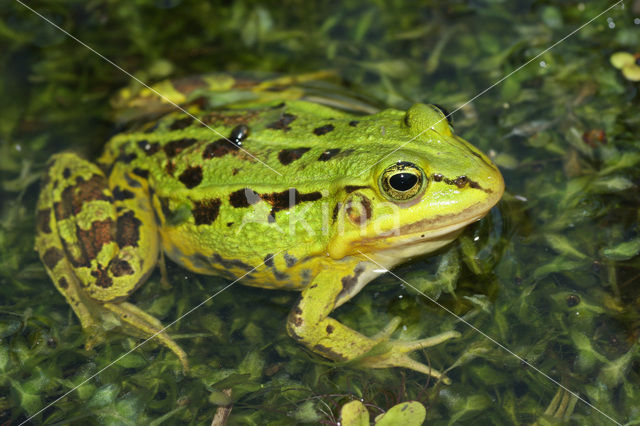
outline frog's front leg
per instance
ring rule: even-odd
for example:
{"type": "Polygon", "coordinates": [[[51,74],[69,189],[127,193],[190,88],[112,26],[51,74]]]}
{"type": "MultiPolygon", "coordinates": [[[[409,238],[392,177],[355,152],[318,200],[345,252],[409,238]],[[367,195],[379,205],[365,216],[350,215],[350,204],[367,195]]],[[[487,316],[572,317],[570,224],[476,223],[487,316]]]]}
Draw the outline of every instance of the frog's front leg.
{"type": "MultiPolygon", "coordinates": [[[[338,271],[334,268],[322,271],[303,291],[300,299],[289,314],[287,328],[289,335],[322,356],[338,361],[349,361],[356,360],[361,366],[371,368],[403,367],[412,369],[437,378],[443,377],[441,373],[409,357],[409,352],[436,345],[452,338],[459,337],[459,333],[454,331],[447,332],[425,339],[413,341],[390,340],[391,335],[400,323],[399,318],[395,318],[382,330],[372,337],[368,337],[342,324],[329,316],[332,311],[353,296],[369,281],[375,277],[378,266],[374,264],[355,259],[338,266],[338,271]]],[[[449,382],[444,377],[442,381],[449,382]]]]}
{"type": "Polygon", "coordinates": [[[118,326],[131,334],[148,338],[154,336],[178,356],[184,368],[188,368],[185,352],[164,332],[160,321],[124,300],[145,281],[157,262],[159,250],[159,236],[146,181],[138,176],[128,175],[116,163],[108,179],[99,167],[71,153],[64,153],[53,156],[44,178],[37,208],[38,227],[36,247],[49,275],[58,289],[65,297],[79,318],[84,330],[88,332],[87,349],[100,340],[105,330],[118,326]]]}

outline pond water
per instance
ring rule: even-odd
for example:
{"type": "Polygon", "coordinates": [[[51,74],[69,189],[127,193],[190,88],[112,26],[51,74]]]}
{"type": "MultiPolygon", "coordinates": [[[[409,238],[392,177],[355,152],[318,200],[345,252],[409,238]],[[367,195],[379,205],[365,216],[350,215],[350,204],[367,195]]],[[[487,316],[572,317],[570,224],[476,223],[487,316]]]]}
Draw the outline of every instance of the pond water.
{"type": "Polygon", "coordinates": [[[419,400],[426,408],[427,424],[631,424],[640,422],[640,123],[637,75],[640,63],[640,1],[481,1],[304,2],[293,0],[270,4],[247,0],[208,3],[176,0],[122,2],[70,0],[61,4],[10,1],[0,12],[0,177],[0,424],[67,424],[209,424],[219,405],[233,404],[228,424],[337,424],[343,404],[360,398],[374,416],[403,401],[419,400]],[[168,325],[188,313],[168,330],[188,354],[193,370],[185,377],[173,352],[151,341],[127,355],[142,340],[116,333],[88,352],[78,319],[50,281],[34,249],[38,181],[51,155],[68,149],[94,160],[117,127],[113,122],[113,98],[120,88],[139,88],[133,77],[150,84],[166,79],[216,72],[253,75],[294,75],[330,69],[338,83],[331,92],[360,98],[365,106],[405,109],[417,102],[435,103],[451,111],[455,132],[485,152],[499,166],[506,182],[506,194],[484,219],[468,227],[457,240],[429,256],[417,258],[374,281],[331,315],[355,329],[372,336],[395,315],[404,319],[396,337],[411,339],[456,329],[462,336],[412,356],[448,373],[449,385],[405,369],[364,370],[332,362],[313,354],[287,336],[284,322],[299,294],[234,285],[222,278],[193,274],[167,261],[168,287],[157,270],[130,300],[168,325]],[[611,55],[624,51],[631,59],[626,69],[612,64],[611,55]]]}

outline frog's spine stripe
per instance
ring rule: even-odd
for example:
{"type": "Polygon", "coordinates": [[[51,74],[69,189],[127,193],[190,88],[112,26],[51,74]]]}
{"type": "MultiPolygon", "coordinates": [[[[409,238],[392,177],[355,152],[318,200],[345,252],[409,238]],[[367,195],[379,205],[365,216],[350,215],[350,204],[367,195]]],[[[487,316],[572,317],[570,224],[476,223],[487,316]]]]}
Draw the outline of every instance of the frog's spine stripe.
{"type": "Polygon", "coordinates": [[[332,158],[340,152],[342,150],[339,148],[333,148],[335,149],[330,149],[325,151],[319,156],[317,160],[322,162],[330,160],[332,158]]]}
{"type": "Polygon", "coordinates": [[[335,128],[332,124],[328,124],[314,129],[313,132],[316,135],[321,136],[326,134],[334,130],[335,128]]]}
{"type": "Polygon", "coordinates": [[[304,154],[310,150],[310,148],[304,147],[299,147],[301,148],[285,149],[281,150],[278,155],[278,158],[281,164],[288,165],[297,160],[301,158],[303,154],[304,154]]]}
{"type": "Polygon", "coordinates": [[[203,178],[203,172],[201,166],[195,166],[193,167],[189,167],[180,174],[178,178],[188,189],[192,189],[200,184],[203,178]]]}
{"type": "Polygon", "coordinates": [[[288,113],[283,113],[279,120],[269,124],[270,125],[265,126],[270,129],[288,131],[292,129],[289,125],[298,117],[296,115],[288,113]]]}
{"type": "Polygon", "coordinates": [[[221,204],[221,200],[217,198],[215,199],[210,199],[204,200],[194,201],[194,207],[192,213],[196,225],[209,225],[213,223],[217,218],[219,213],[219,209],[221,204]]]}

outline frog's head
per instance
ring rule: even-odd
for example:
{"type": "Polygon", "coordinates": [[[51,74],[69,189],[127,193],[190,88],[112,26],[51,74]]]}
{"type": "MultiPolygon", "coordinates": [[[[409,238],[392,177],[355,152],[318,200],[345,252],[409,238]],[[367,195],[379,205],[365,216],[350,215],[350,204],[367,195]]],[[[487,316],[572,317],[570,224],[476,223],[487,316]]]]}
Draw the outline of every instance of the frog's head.
{"type": "Polygon", "coordinates": [[[396,264],[409,257],[430,252],[452,241],[465,226],[482,218],[500,199],[504,191],[504,182],[499,170],[483,153],[453,133],[450,124],[441,110],[433,105],[416,104],[405,113],[398,111],[386,111],[373,118],[376,127],[385,127],[382,144],[387,150],[379,153],[375,166],[363,168],[356,182],[363,184],[348,186],[338,212],[339,216],[328,249],[330,256],[337,258],[360,252],[374,254],[387,265],[396,264]]]}

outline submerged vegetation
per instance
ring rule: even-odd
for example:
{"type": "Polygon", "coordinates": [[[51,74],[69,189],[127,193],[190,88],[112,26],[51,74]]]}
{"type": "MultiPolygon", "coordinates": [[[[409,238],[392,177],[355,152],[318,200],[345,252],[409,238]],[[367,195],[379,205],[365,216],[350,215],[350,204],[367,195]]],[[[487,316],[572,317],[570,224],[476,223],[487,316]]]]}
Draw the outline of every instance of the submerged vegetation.
{"type": "MultiPolygon", "coordinates": [[[[285,317],[298,295],[292,292],[266,291],[234,284],[168,330],[189,354],[193,371],[185,377],[173,353],[151,341],[123,358],[140,340],[113,333],[106,343],[86,352],[80,324],[48,278],[33,249],[34,209],[40,173],[52,153],[70,149],[93,159],[115,130],[111,100],[120,88],[137,86],[131,78],[14,0],[0,11],[0,184],[0,423],[19,423],[34,415],[33,423],[177,424],[210,422],[219,406],[232,406],[229,424],[338,423],[342,406],[355,399],[362,400],[372,419],[404,400],[424,404],[428,424],[478,422],[483,424],[640,422],[640,366],[640,85],[622,72],[632,62],[617,65],[612,55],[623,51],[638,61],[640,41],[640,1],[626,1],[597,18],[612,2],[473,1],[305,2],[294,0],[275,4],[246,0],[227,2],[70,0],[55,3],[34,0],[27,5],[144,82],[216,71],[291,74],[331,69],[350,90],[383,105],[405,108],[415,102],[434,102],[452,111],[457,132],[492,157],[504,174],[508,190],[499,206],[444,250],[394,270],[407,284],[388,274],[374,282],[335,314],[343,322],[371,336],[395,314],[404,318],[400,337],[417,338],[455,329],[463,336],[424,352],[424,361],[447,371],[451,386],[402,369],[365,371],[331,363],[305,351],[285,334],[285,317]],[[552,49],[546,48],[595,17],[594,21],[552,49]],[[473,329],[430,301],[430,297],[463,318],[473,329]]],[[[159,271],[135,293],[133,302],[168,324],[229,283],[221,279],[196,275],[168,264],[169,287],[162,285],[159,271]]]]}

